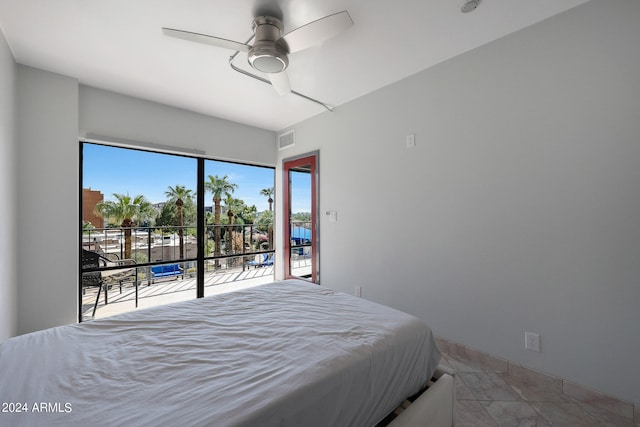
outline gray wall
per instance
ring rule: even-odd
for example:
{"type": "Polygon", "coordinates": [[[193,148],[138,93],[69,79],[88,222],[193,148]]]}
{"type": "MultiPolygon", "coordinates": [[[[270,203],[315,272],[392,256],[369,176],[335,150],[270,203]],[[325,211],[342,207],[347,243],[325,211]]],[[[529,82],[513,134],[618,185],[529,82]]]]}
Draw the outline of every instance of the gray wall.
{"type": "Polygon", "coordinates": [[[78,137],[88,132],[176,146],[189,137],[188,148],[204,148],[208,154],[264,163],[320,148],[321,211],[338,210],[338,222],[321,221],[322,283],[350,293],[359,284],[364,296],[413,313],[427,320],[439,335],[625,399],[640,402],[637,364],[640,287],[636,284],[640,273],[640,175],[640,91],[636,76],[640,75],[639,25],[640,2],[633,0],[594,0],[589,3],[428,70],[296,126],[296,147],[277,153],[272,133],[193,116],[183,111],[78,86],[75,79],[21,66],[16,68],[4,40],[0,39],[0,188],[5,199],[17,201],[17,212],[3,203],[0,209],[4,224],[17,222],[17,240],[0,240],[0,262],[7,263],[0,286],[0,337],[76,321],[77,273],[78,137]],[[527,352],[522,346],[525,329],[542,334],[542,354],[527,352]],[[404,136],[415,133],[417,146],[407,150],[404,136]],[[383,219],[397,226],[378,227],[383,219]],[[225,140],[212,137],[219,129],[225,140]]]}
{"type": "Polygon", "coordinates": [[[86,86],[80,86],[80,136],[86,137],[88,133],[148,143],[205,151],[206,156],[222,160],[225,159],[274,166],[276,161],[276,137],[274,132],[252,127],[159,104],[86,86]]]}
{"type": "Polygon", "coordinates": [[[15,248],[17,212],[17,197],[16,170],[14,166],[16,161],[15,91],[16,83],[16,66],[11,52],[0,29],[0,193],[2,197],[2,203],[0,203],[0,223],[4,224],[0,246],[0,271],[2,275],[0,282],[0,342],[16,334],[17,328],[17,312],[16,308],[17,298],[17,272],[15,248]]]}
{"type": "Polygon", "coordinates": [[[278,153],[280,158],[320,149],[320,211],[337,210],[338,222],[321,219],[321,283],[352,294],[355,285],[362,286],[362,296],[410,312],[426,320],[438,335],[630,401],[640,402],[639,338],[640,316],[640,127],[640,1],[630,0],[596,0],[482,47],[295,126],[296,146],[278,153]],[[524,331],[541,333],[542,353],[524,350],[524,331]],[[405,137],[415,133],[416,148],[406,149],[405,137]]]}
{"type": "Polygon", "coordinates": [[[18,334],[77,321],[78,221],[78,121],[78,85],[75,79],[19,65],[17,93],[18,156],[17,169],[18,215],[17,240],[13,243],[17,247],[18,287],[18,334]]]}
{"type": "MultiPolygon", "coordinates": [[[[0,186],[8,188],[7,195],[18,194],[17,260],[7,257],[17,268],[17,280],[8,280],[13,269],[8,268],[0,292],[7,295],[6,327],[3,318],[4,337],[20,334],[77,321],[78,272],[79,152],[79,138],[91,133],[137,141],[205,150],[206,156],[274,166],[276,157],[275,133],[193,113],[162,105],[79,85],[75,79],[24,66],[17,65],[17,184],[8,176],[2,175],[0,186]],[[11,316],[15,316],[17,306],[17,328],[11,326],[11,316]],[[10,297],[17,287],[17,305],[10,297]]],[[[11,102],[4,106],[4,96],[0,117],[2,124],[13,116],[11,102]]],[[[8,252],[15,248],[16,239],[11,239],[0,251],[8,252]]],[[[12,63],[1,56],[1,66],[10,69],[12,63]]],[[[11,129],[5,131],[3,126],[2,138],[11,138],[11,129]]],[[[10,220],[12,213],[8,211],[6,216],[10,220]]]]}

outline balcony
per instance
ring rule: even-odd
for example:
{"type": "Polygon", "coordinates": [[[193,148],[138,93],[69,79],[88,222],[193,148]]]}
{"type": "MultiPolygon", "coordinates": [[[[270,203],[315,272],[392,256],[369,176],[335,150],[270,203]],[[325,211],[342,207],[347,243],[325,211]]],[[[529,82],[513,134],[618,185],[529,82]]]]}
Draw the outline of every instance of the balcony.
{"type": "MultiPolygon", "coordinates": [[[[138,309],[196,298],[197,286],[197,243],[194,227],[155,227],[143,229],[110,228],[84,230],[82,242],[83,249],[99,256],[103,262],[95,265],[86,265],[83,260],[82,319],[101,318],[138,309]],[[152,272],[166,265],[178,267],[181,274],[159,277],[152,272]],[[102,278],[103,288],[98,298],[99,286],[86,279],[92,275],[102,278]]],[[[274,280],[274,267],[273,232],[271,227],[260,229],[254,225],[206,226],[204,266],[204,296],[260,285],[274,280]]],[[[296,261],[302,268],[311,261],[301,257],[296,261]]]]}
{"type": "MultiPolygon", "coordinates": [[[[121,289],[118,283],[107,283],[108,304],[105,305],[104,290],[101,295],[94,318],[102,318],[122,313],[196,298],[196,278],[187,274],[183,279],[179,278],[165,279],[150,284],[145,280],[138,283],[138,307],[135,306],[135,284],[131,282],[124,282],[121,289]]],[[[274,271],[273,266],[265,266],[245,269],[237,268],[221,271],[221,270],[205,273],[205,296],[233,291],[272,282],[274,278],[274,271]]],[[[87,287],[84,292],[82,305],[83,309],[83,319],[88,320],[92,318],[92,312],[97,295],[98,287],[87,287]]]]}

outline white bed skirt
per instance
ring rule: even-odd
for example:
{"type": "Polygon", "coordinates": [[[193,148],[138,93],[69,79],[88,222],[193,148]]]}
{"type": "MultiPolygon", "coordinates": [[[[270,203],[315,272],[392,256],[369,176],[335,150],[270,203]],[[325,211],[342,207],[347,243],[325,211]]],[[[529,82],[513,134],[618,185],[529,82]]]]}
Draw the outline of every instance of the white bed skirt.
{"type": "Polygon", "coordinates": [[[388,427],[450,427],[454,426],[455,402],[454,371],[440,365],[434,374],[436,382],[431,386],[415,401],[409,406],[388,425],[388,427]]]}

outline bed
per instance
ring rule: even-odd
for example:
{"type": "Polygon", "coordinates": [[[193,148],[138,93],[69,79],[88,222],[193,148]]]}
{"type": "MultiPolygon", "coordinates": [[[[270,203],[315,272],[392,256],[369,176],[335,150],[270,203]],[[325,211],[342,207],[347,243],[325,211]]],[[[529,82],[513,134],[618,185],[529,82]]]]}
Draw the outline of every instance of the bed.
{"type": "Polygon", "coordinates": [[[128,313],[83,323],[63,326],[11,338],[0,345],[0,425],[82,425],[299,426],[452,425],[453,385],[450,374],[437,369],[440,356],[431,329],[419,319],[382,305],[299,280],[285,280],[248,289],[128,313]],[[388,422],[384,421],[408,397],[422,391],[430,381],[432,385],[400,415],[388,422]]]}

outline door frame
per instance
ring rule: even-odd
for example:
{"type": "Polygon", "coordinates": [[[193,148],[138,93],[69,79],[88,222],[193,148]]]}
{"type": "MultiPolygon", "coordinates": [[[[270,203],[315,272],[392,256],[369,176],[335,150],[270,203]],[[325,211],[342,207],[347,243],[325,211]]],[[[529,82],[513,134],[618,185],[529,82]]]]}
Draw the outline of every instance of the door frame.
{"type": "Polygon", "coordinates": [[[290,176],[290,171],[309,165],[311,176],[311,231],[312,235],[311,244],[311,252],[312,268],[311,281],[316,284],[320,284],[319,267],[319,242],[320,244],[319,234],[319,150],[311,152],[284,159],[283,160],[283,184],[284,242],[284,275],[285,279],[296,278],[305,279],[291,274],[290,262],[291,260],[291,229],[290,225],[291,211],[290,176]]]}

